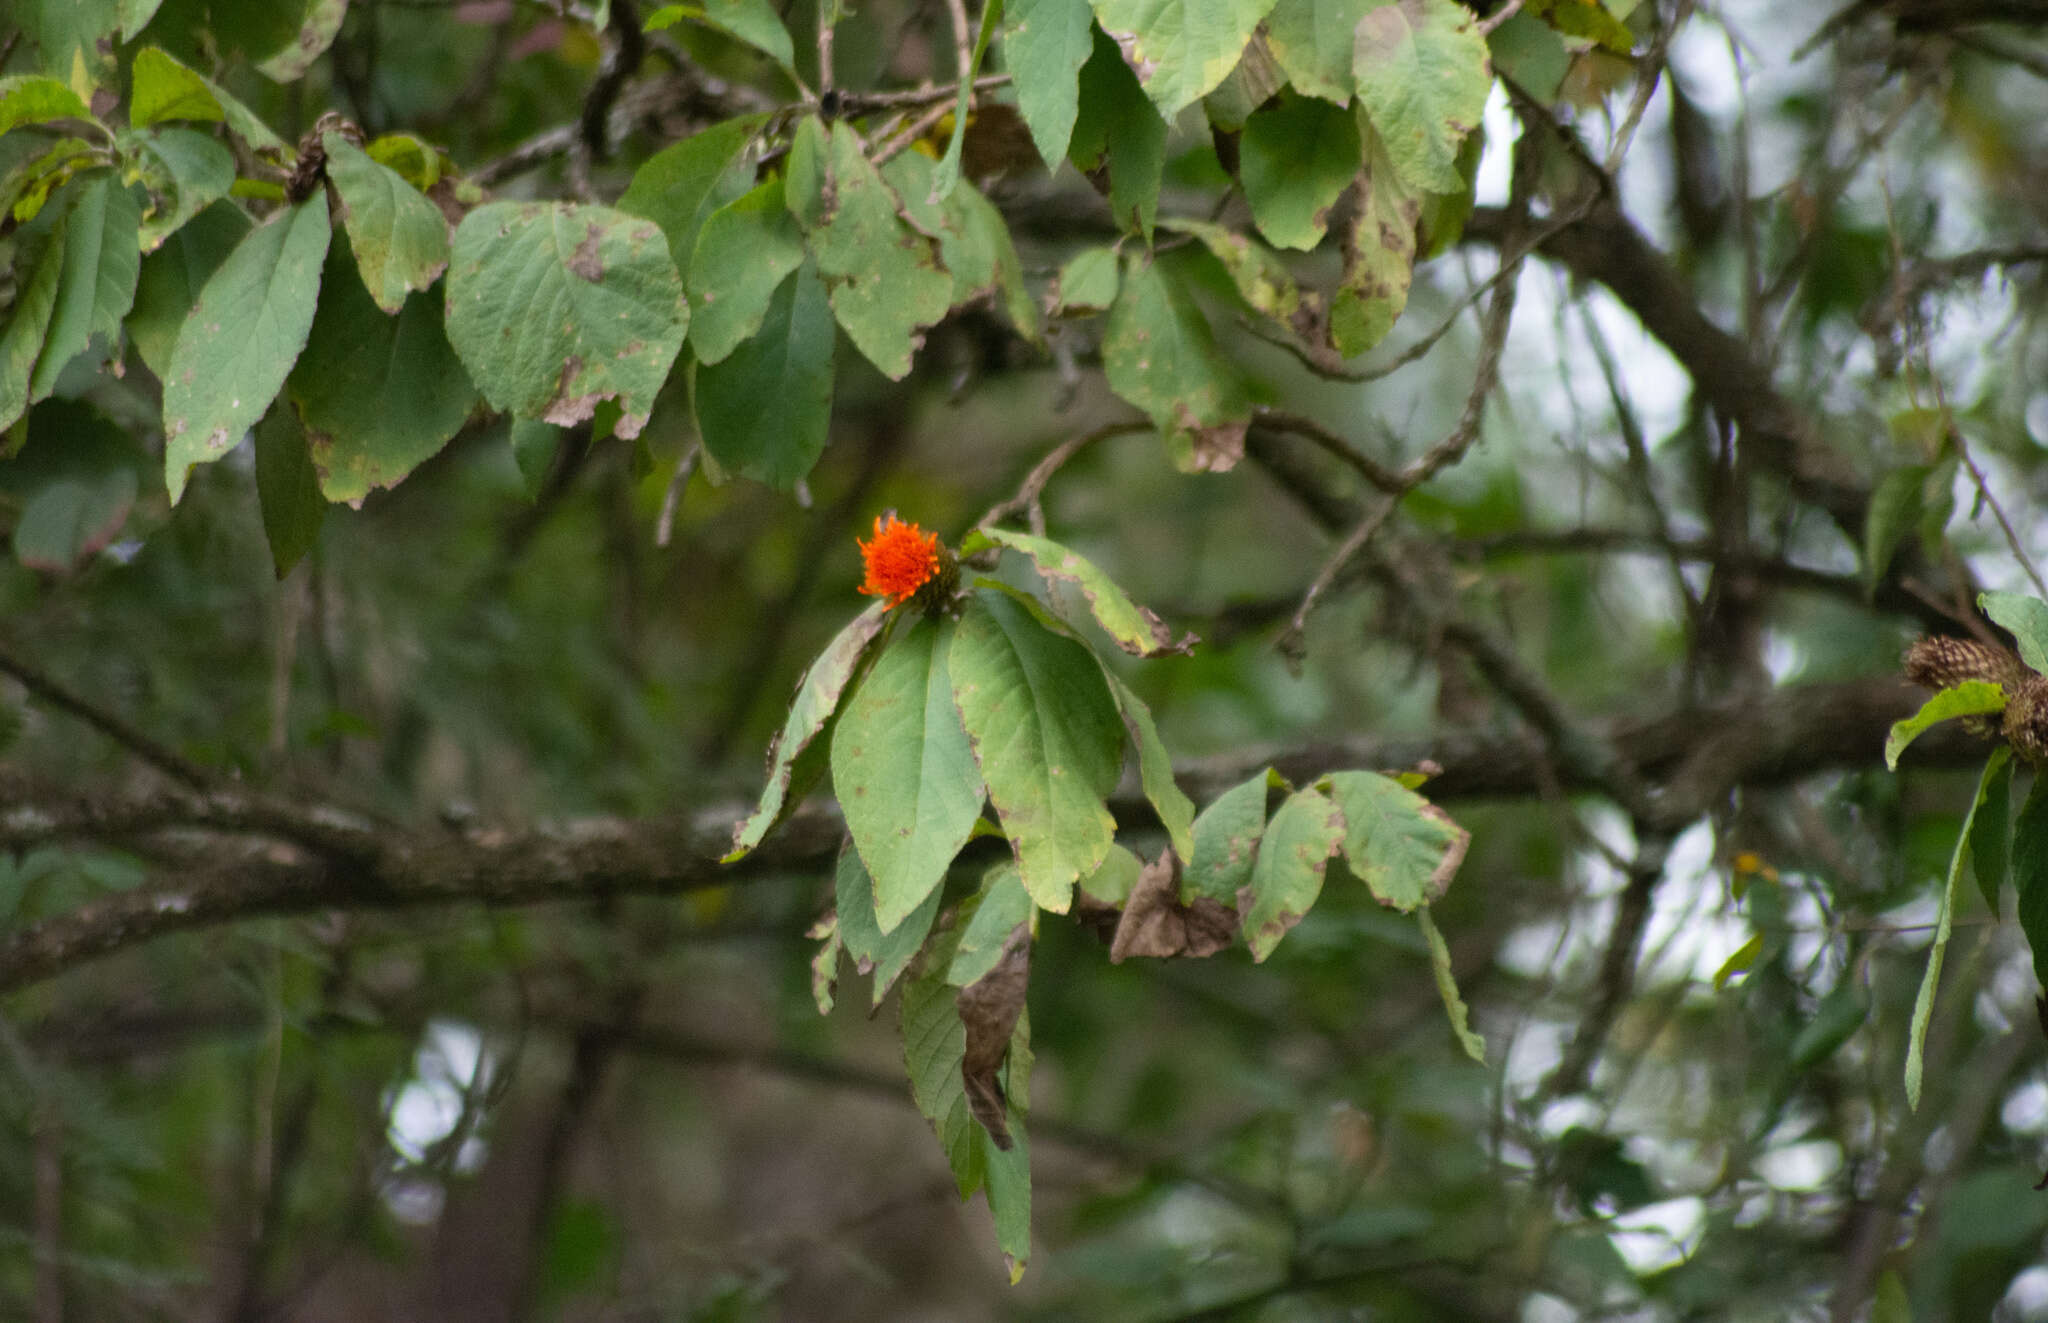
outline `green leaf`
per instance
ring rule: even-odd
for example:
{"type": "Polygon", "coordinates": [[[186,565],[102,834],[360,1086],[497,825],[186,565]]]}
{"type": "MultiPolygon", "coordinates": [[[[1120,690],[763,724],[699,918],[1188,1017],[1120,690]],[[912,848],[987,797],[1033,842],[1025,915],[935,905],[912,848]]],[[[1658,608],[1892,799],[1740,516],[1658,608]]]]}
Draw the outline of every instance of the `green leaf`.
{"type": "Polygon", "coordinates": [[[1453,1032],[1468,1057],[1481,1065],[1485,1064],[1485,1040],[1469,1028],[1469,1013],[1457,986],[1447,943],[1435,925],[1428,906],[1424,905],[1416,909],[1415,913],[1429,951],[1433,975],[1453,1032]]]}
{"type": "Polygon", "coordinates": [[[1348,826],[1344,847],[1346,863],[1382,904],[1407,912],[1440,899],[1463,860],[1471,837],[1439,808],[1388,776],[1369,772],[1343,770],[1318,781],[1342,811],[1348,826]]]}
{"type": "Polygon", "coordinates": [[[1160,737],[1149,709],[1115,674],[1105,671],[1113,694],[1124,716],[1126,726],[1138,751],[1142,789],[1158,815],[1176,854],[1184,861],[1192,858],[1194,851],[1192,827],[1194,812],[1192,801],[1181,791],[1175,781],[1170,757],[1160,737]]]}
{"type": "Polygon", "coordinates": [[[1735,977],[1750,970],[1763,950],[1764,942],[1762,933],[1754,933],[1726,959],[1713,975],[1712,986],[1717,993],[1723,991],[1728,983],[1735,977]]]}
{"type": "Polygon", "coordinates": [[[873,882],[850,840],[841,851],[835,877],[836,911],[841,942],[863,973],[872,973],[872,1004],[878,1006],[921,948],[939,912],[945,890],[935,887],[923,903],[885,935],[875,917],[873,882]]]}
{"type": "Polygon", "coordinates": [[[1249,883],[1261,840],[1266,828],[1266,805],[1269,791],[1284,784],[1269,767],[1220,795],[1195,818],[1191,830],[1193,848],[1182,874],[1180,898],[1184,905],[1202,897],[1235,906],[1239,891],[1249,883]]]}
{"type": "Polygon", "coordinates": [[[1030,921],[1034,904],[1023,887],[1014,863],[1004,863],[990,870],[969,915],[964,907],[957,945],[946,972],[946,981],[954,987],[965,987],[980,980],[993,969],[1001,955],[1005,940],[1018,925],[1030,921]]]}
{"type": "Polygon", "coordinates": [[[1093,0],[1102,29],[1123,49],[1125,57],[1138,72],[1143,89],[1164,117],[1171,117],[1217,87],[1232,71],[1261,21],[1272,8],[1275,0],[1093,0]]]}
{"type": "Polygon", "coordinates": [[[1241,140],[1240,177],[1257,226],[1269,241],[1281,248],[1313,249],[1324,237],[1333,205],[1359,172],[1363,150],[1354,114],[1326,101],[1284,94],[1278,102],[1250,115],[1241,140]]]}
{"type": "Polygon", "coordinates": [[[2003,711],[2007,698],[2001,685],[1989,681],[1970,680],[1939,692],[1927,700],[1916,714],[1893,724],[1884,747],[1887,769],[1895,770],[1899,757],[1918,735],[1939,722],[1959,717],[2003,711]]]}
{"type": "Polygon", "coordinates": [[[823,286],[808,262],[773,292],[758,331],[714,364],[696,364],[691,374],[693,407],[698,431],[709,454],[724,468],[789,491],[811,471],[828,439],[833,389],[834,323],[823,286]]]}
{"type": "Polygon", "coordinates": [[[1003,12],[1003,62],[1014,78],[1017,107],[1047,168],[1056,169],[1067,153],[1079,106],[1079,73],[1093,50],[1092,13],[1086,0],[1007,0],[1003,12]]]}
{"type": "Polygon", "coordinates": [[[267,412],[254,430],[255,475],[265,533],[271,549],[275,573],[281,580],[315,544],[326,509],[305,438],[290,408],[281,401],[267,412]]]}
{"type": "Polygon", "coordinates": [[[451,165],[436,148],[411,133],[394,132],[381,135],[367,143],[363,149],[370,159],[391,169],[415,189],[425,192],[441,180],[451,165]]]}
{"type": "Polygon", "coordinates": [[[27,411],[30,401],[30,384],[55,307],[64,267],[65,226],[57,226],[44,235],[39,253],[25,253],[16,266],[18,284],[13,304],[6,311],[7,320],[0,330],[0,432],[11,428],[27,411]]]}
{"type": "Polygon", "coordinates": [[[162,0],[118,0],[121,33],[124,40],[131,40],[145,28],[161,5],[162,0]]]}
{"type": "Polygon", "coordinates": [[[1557,32],[1537,18],[1525,7],[1488,35],[1488,44],[1493,66],[1501,76],[1522,88],[1537,102],[1548,105],[1559,99],[1564,81],[1574,65],[1576,53],[1568,48],[1557,32]]]}
{"type": "Polygon", "coordinates": [[[903,205],[866,155],[859,137],[842,121],[830,128],[828,167],[832,188],[808,239],[837,319],[857,348],[893,381],[908,376],[919,331],[941,320],[949,308],[953,281],[940,267],[932,242],[909,228],[898,215],[903,205]]]}
{"type": "Polygon", "coordinates": [[[2022,660],[2034,671],[2048,673],[2048,603],[2027,595],[2007,592],[1984,592],[1979,595],[1979,606],[1991,620],[2013,634],[2022,660]]]}
{"type": "Polygon", "coordinates": [[[40,213],[51,193],[59,189],[77,174],[103,162],[106,153],[93,144],[78,138],[64,138],[55,142],[45,151],[15,166],[0,181],[0,222],[11,216],[14,222],[27,224],[40,213]]]}
{"type": "Polygon", "coordinates": [[[118,71],[111,39],[120,22],[119,0],[44,0],[39,4],[30,0],[19,22],[32,33],[38,45],[43,72],[66,81],[81,99],[96,100],[94,92],[114,87],[118,71]]]}
{"type": "Polygon", "coordinates": [[[729,863],[750,853],[796,805],[825,770],[825,745],[819,742],[872,645],[889,619],[887,603],[877,600],[845,626],[807,668],[800,680],[783,726],[771,742],[768,753],[767,782],[755,811],[735,827],[734,848],[722,860],[729,863]]]}
{"type": "Polygon", "coordinates": [[[1366,12],[1385,0],[1277,0],[1266,21],[1268,47],[1298,92],[1347,107],[1354,92],[1353,64],[1356,27],[1366,12]]]}
{"type": "MultiPolygon", "coordinates": [[[[699,234],[709,216],[752,188],[755,168],[746,151],[766,120],[766,115],[755,114],[724,121],[662,149],[640,165],[617,205],[620,210],[654,221],[666,235],[673,261],[688,283],[699,234]]],[[[700,330],[706,308],[693,302],[700,330]]]]}
{"type": "Polygon", "coordinates": [[[26,124],[38,124],[67,119],[96,122],[84,100],[64,82],[56,78],[34,75],[19,75],[0,78],[0,134],[26,124]]]}
{"type": "Polygon", "coordinates": [[[537,500],[542,492],[560,449],[564,430],[552,424],[530,419],[512,419],[507,438],[528,499],[537,500]]]}
{"type": "Polygon", "coordinates": [[[712,212],[703,223],[690,264],[690,295],[695,312],[691,336],[692,347],[699,364],[716,364],[760,331],[776,291],[806,261],[802,235],[785,205],[784,181],[777,176],[712,212]]]}
{"type": "Polygon", "coordinates": [[[769,55],[786,70],[794,74],[794,52],[790,36],[773,7],[764,0],[703,0],[703,4],[676,4],[662,6],[649,15],[643,24],[643,31],[652,32],[662,30],[686,19],[698,21],[736,38],[769,55]]]}
{"type": "Polygon", "coordinates": [[[1902,1279],[1896,1269],[1888,1269],[1879,1276],[1874,1293],[1869,1323],[1913,1323],[1911,1304],[1902,1279]]]}
{"type": "Polygon", "coordinates": [[[333,43],[346,16],[348,0],[305,0],[293,7],[297,12],[299,27],[295,35],[256,64],[257,70],[276,82],[290,82],[301,78],[333,43]]]}
{"type": "Polygon", "coordinates": [[[1628,55],[1633,48],[1633,38],[1627,27],[1605,9],[1599,0],[1533,0],[1527,8],[1557,31],[1569,36],[1588,38],[1615,54],[1628,55]]]}
{"type": "Polygon", "coordinates": [[[1866,519],[1864,556],[1866,593],[1875,592],[1904,538],[1921,522],[1923,489],[1931,469],[1927,464],[1905,466],[1888,473],[1873,491],[1866,519]]]}
{"type": "Polygon", "coordinates": [[[153,193],[163,195],[164,201],[154,206],[139,228],[139,249],[144,255],[155,251],[165,240],[211,204],[227,196],[235,178],[234,156],[226,145],[201,131],[176,127],[154,129],[136,139],[141,163],[153,193]]]}
{"type": "Polygon", "coordinates": [[[1222,225],[1176,218],[1162,223],[1162,227],[1193,235],[1221,262],[1241,298],[1253,310],[1306,340],[1322,340],[1327,317],[1315,290],[1302,290],[1276,253],[1256,240],[1222,225]]]}
{"type": "Polygon", "coordinates": [[[1462,138],[1479,125],[1493,83],[1486,45],[1470,11],[1452,0],[1398,0],[1365,13],[1355,33],[1354,64],[1359,100],[1387,145],[1388,155],[1401,182],[1412,191],[1454,192],[1464,185],[1455,164],[1462,138]]]}
{"type": "Polygon", "coordinates": [[[1241,132],[1250,116],[1285,87],[1288,81],[1263,36],[1255,35],[1231,72],[1218,87],[1202,99],[1202,108],[1211,128],[1229,133],[1241,132]]]}
{"type": "MultiPolygon", "coordinates": [[[[1925,1041],[1947,945],[1951,936],[1957,888],[1980,806],[1986,803],[1993,778],[2006,762],[1995,755],[1984,767],[1976,793],[1953,848],[1942,891],[1936,935],[1932,944],[1911,1020],[1905,1067],[1905,1085],[1909,1106],[1917,1110],[1922,1090],[1925,1041]]],[[[2001,748],[1998,752],[2005,755],[2009,751],[2001,748]]]]}
{"type": "Polygon", "coordinates": [[[561,203],[489,203],[470,212],[456,231],[447,281],[447,336],[483,395],[498,410],[568,426],[592,418],[601,400],[616,399],[622,412],[614,432],[625,440],[638,436],[684,340],[690,317],[681,282],[657,225],[609,208],[561,203]]]}
{"type": "Polygon", "coordinates": [[[138,128],[167,120],[223,121],[255,151],[269,151],[288,157],[294,153],[254,112],[211,80],[191,70],[157,47],[149,46],[138,52],[134,62],[130,117],[131,126],[138,128]]]}
{"type": "Polygon", "coordinates": [[[1974,805],[1974,825],[1970,833],[1970,850],[1975,878],[1993,916],[2000,912],[1999,896],[2009,865],[2011,834],[2010,790],[2012,775],[2010,746],[2000,745],[1991,753],[1974,805]]]}
{"type": "Polygon", "coordinates": [[[1859,987],[1852,977],[1845,975],[1831,991],[1818,1002],[1811,1017],[1795,1037],[1788,1051],[1788,1063],[1794,1074],[1807,1071],[1827,1060],[1864,1024],[1869,1012],[1859,987]]]}
{"type": "Polygon", "coordinates": [[[875,884],[875,917],[883,934],[892,931],[940,886],[951,863],[968,839],[983,803],[983,787],[965,731],[953,703],[948,654],[955,643],[953,623],[924,616],[901,632],[881,653],[842,710],[830,744],[833,785],[852,838],[875,884]]]}
{"type": "Polygon", "coordinates": [[[1114,787],[1121,769],[1123,729],[1098,663],[1084,646],[1045,627],[1026,607],[998,590],[978,590],[959,620],[949,663],[953,694],[989,792],[1017,858],[1024,886],[1041,908],[1067,913],[1075,881],[1095,871],[1110,847],[1115,824],[1103,800],[1114,787]]]}
{"type": "Polygon", "coordinates": [[[958,84],[951,136],[945,151],[932,172],[928,202],[939,203],[949,198],[960,181],[960,164],[970,121],[974,82],[982,66],[989,43],[1001,19],[1004,0],[985,0],[966,68],[956,70],[958,84]]]}
{"type": "Polygon", "coordinates": [[[803,230],[812,230],[823,222],[828,207],[830,184],[828,159],[831,152],[828,131],[816,115],[800,118],[792,132],[783,172],[785,205],[803,230]]]}
{"type": "Polygon", "coordinates": [[[1219,353],[1208,326],[1180,280],[1169,278],[1147,254],[1133,254],[1126,262],[1120,294],[1107,319],[1102,347],[1105,372],[1112,391],[1146,412],[1168,440],[1193,444],[1196,468],[1223,472],[1239,459],[1252,406],[1232,365],[1219,353]]]}
{"type": "Polygon", "coordinates": [[[2048,775],[2038,775],[2014,823],[2011,851],[2012,874],[2017,900],[2017,917],[2031,948],[2037,979],[2048,986],[2048,775]]]}
{"type": "Polygon", "coordinates": [[[966,1035],[956,1004],[956,990],[945,979],[943,965],[905,980],[899,1003],[899,1021],[906,1067],[915,1104],[935,1129],[962,1198],[981,1188],[986,1176],[988,1155],[997,1152],[969,1110],[961,1073],[966,1035]]]}
{"type": "Polygon", "coordinates": [[[146,364],[160,379],[166,376],[179,332],[208,280],[253,226],[241,208],[223,200],[210,204],[174,232],[141,262],[134,302],[125,329],[146,364]]]}
{"type": "MultiPolygon", "coordinates": [[[[998,1245],[1005,1256],[1011,1286],[1020,1282],[1029,1260],[1031,1215],[1030,1146],[1024,1120],[1027,1090],[1014,1081],[1005,1089],[1011,1105],[1010,1130],[1012,1145],[1008,1150],[999,1149],[977,1125],[974,1138],[982,1147],[985,1172],[985,1193],[994,1223],[998,1245]]],[[[1011,1048],[1013,1064],[1009,1069],[1013,1081],[1017,1074],[1014,1062],[1019,1053],[1028,1054],[1028,1023],[1022,1019],[1011,1048]]]]}
{"type": "Polygon", "coordinates": [[[839,958],[843,945],[838,917],[835,913],[813,925],[806,935],[813,938],[823,938],[823,944],[813,957],[811,963],[813,1000],[821,1016],[829,1016],[836,1003],[839,958]]]}
{"type": "Polygon", "coordinates": [[[1366,137],[1366,163],[1357,180],[1358,215],[1343,236],[1343,271],[1330,310],[1330,345],[1346,358],[1365,352],[1383,339],[1404,311],[1412,279],[1421,202],[1416,193],[1401,182],[1378,135],[1368,130],[1366,137]]]}
{"type": "Polygon", "coordinates": [[[1076,585],[1096,622],[1122,650],[1135,656],[1156,657],[1174,653],[1191,653],[1196,640],[1192,634],[1176,639],[1171,628],[1153,612],[1138,604],[1094,563],[1053,540],[1005,529],[992,527],[978,529],[963,541],[962,552],[968,555],[986,545],[999,546],[1025,555],[1048,586],[1060,581],[1076,585]]]}
{"type": "Polygon", "coordinates": [[[438,453],[464,424],[477,400],[477,392],[443,332],[441,299],[426,293],[404,299],[396,316],[386,316],[368,292],[369,282],[351,271],[352,237],[331,247],[323,280],[323,294],[304,351],[288,382],[304,426],[320,490],[328,501],[358,502],[373,488],[394,486],[421,463],[438,453]]]}
{"type": "Polygon", "coordinates": [[[1151,237],[1164,170],[1167,124],[1155,109],[1114,42],[1097,29],[1093,50],[1080,72],[1078,114],[1068,148],[1069,159],[1085,174],[1107,168],[1111,212],[1118,226],[1151,237]]]}
{"type": "Polygon", "coordinates": [[[377,306],[387,313],[398,313],[409,293],[426,290],[449,264],[448,226],[439,208],[396,172],[375,161],[340,134],[330,131],[321,136],[327,155],[327,176],[339,195],[344,223],[360,276],[377,306]]]}
{"type": "Polygon", "coordinates": [[[1053,299],[1056,310],[1071,315],[1087,315],[1105,310],[1114,304],[1119,288],[1118,256],[1115,249],[1107,246],[1083,248],[1062,266],[1053,285],[1053,299]]]}
{"type": "Polygon", "coordinates": [[[140,224],[140,206],[133,194],[109,173],[96,173],[67,189],[71,202],[62,222],[65,233],[62,269],[41,352],[30,382],[30,399],[43,399],[51,393],[62,370],[96,340],[111,348],[118,344],[119,329],[134,300],[140,260],[137,235],[140,224]]]}
{"type": "Polygon", "coordinates": [[[325,194],[319,192],[248,233],[206,284],[197,303],[181,327],[164,382],[165,460],[166,482],[173,504],[181,497],[192,466],[226,455],[270,405],[304,346],[313,319],[330,232],[325,194]]]}
{"type": "Polygon", "coordinates": [[[1113,906],[1121,906],[1129,897],[1145,866],[1143,861],[1122,844],[1114,844],[1094,873],[1081,879],[1080,888],[1088,896],[1099,902],[1113,906]]]}
{"type": "Polygon", "coordinates": [[[22,507],[10,539],[15,558],[25,567],[67,575],[111,543],[119,534],[133,506],[138,485],[133,468],[121,467],[59,479],[43,486],[22,507]]]}
{"type": "Polygon", "coordinates": [[[914,228],[938,240],[941,263],[952,279],[951,305],[957,307],[1000,292],[1006,311],[1018,331],[1028,339],[1037,336],[1037,307],[1025,285],[1009,230],[1000,213],[972,184],[957,184],[939,203],[930,200],[935,189],[933,163],[919,152],[901,152],[883,170],[884,179],[903,201],[905,213],[914,228]]]}
{"type": "Polygon", "coordinates": [[[1284,935],[1305,916],[1320,894],[1329,860],[1344,842],[1346,830],[1345,816],[1339,807],[1316,789],[1304,789],[1290,796],[1274,814],[1255,858],[1248,884],[1249,898],[1241,904],[1243,930],[1255,963],[1266,959],[1284,935]]]}

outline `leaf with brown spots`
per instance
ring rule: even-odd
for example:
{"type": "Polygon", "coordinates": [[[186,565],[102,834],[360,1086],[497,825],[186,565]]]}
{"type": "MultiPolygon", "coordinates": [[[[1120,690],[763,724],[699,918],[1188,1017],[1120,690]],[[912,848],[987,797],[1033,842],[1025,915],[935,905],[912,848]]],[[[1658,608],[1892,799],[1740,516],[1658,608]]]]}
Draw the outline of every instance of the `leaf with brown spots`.
{"type": "Polygon", "coordinates": [[[1203,958],[1227,949],[1235,943],[1239,919],[1235,909],[1204,896],[1184,906],[1179,900],[1180,858],[1169,848],[1157,859],[1145,865],[1126,902],[1111,945],[1110,960],[1115,964],[1133,956],[1160,958],[1180,956],[1203,958]]]}

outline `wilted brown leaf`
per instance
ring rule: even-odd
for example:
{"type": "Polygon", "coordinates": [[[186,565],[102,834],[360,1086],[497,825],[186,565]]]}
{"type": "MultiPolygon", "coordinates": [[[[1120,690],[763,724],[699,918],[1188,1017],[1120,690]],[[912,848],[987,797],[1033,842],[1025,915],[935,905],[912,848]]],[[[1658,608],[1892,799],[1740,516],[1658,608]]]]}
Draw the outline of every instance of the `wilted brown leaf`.
{"type": "Polygon", "coordinates": [[[1005,1097],[998,1077],[1024,1006],[1028,984],[1031,942],[1028,924],[1018,924],[1006,938],[996,964],[984,977],[958,991],[955,1003],[966,1031],[966,1046],[961,1068],[965,1093],[970,1110],[1000,1149],[1008,1150],[1012,1143],[1007,1124],[1005,1097]]]}
{"type": "Polygon", "coordinates": [[[1180,860],[1170,848],[1144,867],[1126,903],[1111,946],[1110,960],[1115,964],[1131,956],[1166,958],[1177,956],[1206,957],[1231,947],[1236,938],[1239,917],[1234,909],[1204,896],[1185,906],[1178,901],[1180,860]]]}

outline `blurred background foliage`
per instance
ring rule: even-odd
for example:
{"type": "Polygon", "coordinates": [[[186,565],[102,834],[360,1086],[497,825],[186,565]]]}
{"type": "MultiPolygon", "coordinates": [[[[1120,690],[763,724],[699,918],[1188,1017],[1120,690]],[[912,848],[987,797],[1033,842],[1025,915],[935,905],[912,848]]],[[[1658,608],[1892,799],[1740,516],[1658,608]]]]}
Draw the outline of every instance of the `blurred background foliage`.
{"type": "MultiPolygon", "coordinates": [[[[0,1023],[0,1316],[92,1320],[1567,1320],[2047,1318],[2048,1083],[2026,944],[1967,887],[1917,1113],[1905,1109],[1898,1070],[1942,875],[1982,748],[1930,739],[1897,777],[1880,770],[1882,726],[1861,709],[1838,754],[1726,788],[1633,889],[1645,843],[1605,795],[1536,776],[1513,795],[1442,787],[1474,846],[1439,915],[1490,1059],[1470,1064],[1446,1032],[1419,936],[1354,889],[1333,889],[1272,958],[1110,964],[1089,933],[1048,923],[1036,950],[1035,1261],[1010,1288],[979,1200],[962,1206],[904,1084],[892,1010],[812,1009],[804,930],[830,900],[829,866],[682,897],[255,918],[167,938],[10,993],[0,1023]],[[1638,944],[1607,958],[1630,895],[1647,900],[1638,944]]],[[[1057,442],[1133,415],[1104,388],[1083,328],[1039,356],[971,313],[938,326],[903,384],[842,353],[832,441],[798,501],[748,482],[689,481],[664,546],[654,532],[690,438],[687,407],[666,397],[639,442],[572,440],[533,491],[498,424],[472,426],[399,488],[330,512],[305,564],[275,580],[245,450],[202,470],[175,512],[162,499],[148,374],[72,381],[36,410],[29,448],[0,471],[0,611],[7,648],[218,776],[449,829],[739,810],[801,666],[859,606],[854,534],[887,507],[955,538],[1057,442]],[[31,503],[68,475],[131,467],[140,488],[115,540],[75,561],[24,539],[31,503]]],[[[2048,528],[2048,346],[2039,319],[2048,183],[2048,12],[1957,0],[1813,8],[1730,2],[1646,6],[1626,16],[1643,57],[1575,59],[1548,110],[1492,102],[1471,229],[1427,264],[1383,360],[1446,320],[1494,273],[1510,143],[1549,113],[1603,157],[1654,71],[1616,194],[1707,319],[1737,336],[1854,485],[1953,454],[1959,436],[2029,553],[2048,528]],[[1914,412],[1949,409],[1932,449],[1914,412]]],[[[1960,629],[1970,586],[2026,588],[2027,575],[1965,465],[1886,559],[1778,478],[1698,380],[1702,360],[1648,332],[1594,263],[1546,250],[1529,262],[1480,446],[1406,501],[1382,546],[1442,589],[1433,608],[1503,637],[1552,699],[1607,736],[1662,726],[1674,766],[1745,710],[1887,675],[1916,632],[1960,629]]],[[[1254,429],[1253,459],[1226,474],[1184,475],[1148,432],[1095,443],[1051,482],[1046,525],[1203,643],[1192,657],[1129,667],[1200,801],[1269,752],[1320,770],[1363,747],[1390,762],[1526,760],[1527,718],[1414,603],[1361,575],[1311,617],[1298,667],[1274,643],[1334,541],[1303,485],[1345,511],[1368,492],[1312,448],[1254,429]]],[[[166,0],[146,32],[295,137],[324,109],[421,136],[470,169],[572,119],[604,52],[585,11],[533,3],[358,0],[307,80],[273,85],[245,57],[275,46],[260,7],[166,0]]],[[[1233,320],[1220,266],[1186,248],[1227,351],[1269,403],[1399,464],[1454,424],[1481,346],[1470,315],[1409,368],[1363,384],[1323,379],[1233,320]]],[[[244,847],[177,831],[29,844],[0,857],[0,924],[19,928],[244,847]]],[[[150,783],[127,749],[12,683],[0,687],[8,808],[150,783]]],[[[951,30],[939,5],[867,0],[838,27],[839,83],[874,88],[945,75],[951,30]]],[[[1071,169],[999,192],[1035,289],[1108,217],[1071,169]]],[[[1213,143],[1185,121],[1172,135],[1164,212],[1206,217],[1225,197],[1213,143]]],[[[695,69],[782,103],[795,91],[747,48],[685,23],[671,34],[695,69]]],[[[608,199],[652,149],[701,125],[686,107],[641,121],[592,181],[608,199]]],[[[574,183],[559,157],[499,184],[500,196],[560,196],[574,183]]],[[[1,71],[27,67],[37,43],[0,16],[1,71]]],[[[815,74],[812,8],[789,6],[800,70],[815,74]]],[[[34,145],[0,138],[0,174],[34,145]]]]}

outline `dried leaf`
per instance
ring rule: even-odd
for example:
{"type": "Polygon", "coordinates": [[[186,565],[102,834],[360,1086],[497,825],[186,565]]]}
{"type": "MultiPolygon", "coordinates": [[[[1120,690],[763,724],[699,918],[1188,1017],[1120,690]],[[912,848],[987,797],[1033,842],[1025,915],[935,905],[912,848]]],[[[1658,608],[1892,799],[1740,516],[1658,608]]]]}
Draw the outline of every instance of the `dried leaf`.
{"type": "Polygon", "coordinates": [[[1236,939],[1239,917],[1235,909],[1207,897],[1199,897],[1187,906],[1179,903],[1180,860],[1170,848],[1143,869],[1126,902],[1112,942],[1110,957],[1113,964],[1132,956],[1167,958],[1178,956],[1204,958],[1229,948],[1236,939]]]}
{"type": "Polygon", "coordinates": [[[1007,1107],[998,1074],[1009,1050],[1011,1039],[1025,1005],[1029,974],[1031,941],[1028,923],[1020,923],[1009,933],[995,966],[983,977],[958,992],[955,1005],[966,1030],[966,1047],[960,1070],[970,1111],[986,1130],[997,1147],[1006,1151],[1013,1146],[1006,1119],[1007,1107]]]}

